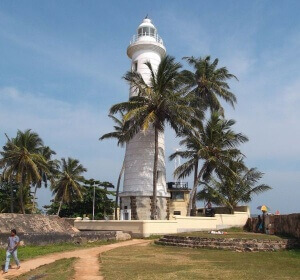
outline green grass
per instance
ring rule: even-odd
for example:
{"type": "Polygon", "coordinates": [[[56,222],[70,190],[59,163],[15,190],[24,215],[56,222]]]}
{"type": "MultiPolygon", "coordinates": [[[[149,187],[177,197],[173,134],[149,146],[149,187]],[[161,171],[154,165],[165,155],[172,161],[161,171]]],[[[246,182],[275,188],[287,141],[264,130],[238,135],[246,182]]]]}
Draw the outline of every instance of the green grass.
{"type": "Polygon", "coordinates": [[[240,280],[266,279],[270,280],[279,279],[300,279],[300,250],[273,252],[245,253],[217,250],[193,249],[174,247],[169,247],[153,245],[147,246],[135,246],[119,248],[105,253],[101,255],[101,260],[102,264],[101,269],[106,280],[123,280],[127,279],[152,280],[167,280],[180,279],[184,280],[195,279],[221,279],[240,280]]]}
{"type": "Polygon", "coordinates": [[[27,273],[23,274],[18,277],[14,277],[13,279],[18,280],[27,280],[32,279],[32,280],[36,279],[47,280],[66,280],[73,279],[74,273],[74,264],[76,260],[76,258],[70,258],[68,259],[61,259],[54,262],[50,264],[41,266],[38,268],[27,273]]]}
{"type": "MultiPolygon", "coordinates": [[[[98,246],[110,244],[115,242],[117,241],[96,241],[98,242],[80,244],[68,243],[52,244],[46,245],[40,246],[42,245],[30,245],[18,248],[18,256],[21,261],[23,260],[30,259],[40,256],[48,254],[53,253],[68,251],[82,249],[98,246]]],[[[0,249],[0,261],[2,264],[5,260],[5,249],[0,249]]]]}
{"type": "Polygon", "coordinates": [[[221,230],[228,233],[227,234],[221,235],[215,234],[211,234],[207,232],[198,232],[180,233],[175,235],[182,236],[200,237],[207,238],[231,238],[248,239],[252,239],[273,240],[281,240],[282,238],[278,236],[273,235],[269,235],[257,233],[243,231],[241,228],[232,228],[228,229],[221,230]]]}

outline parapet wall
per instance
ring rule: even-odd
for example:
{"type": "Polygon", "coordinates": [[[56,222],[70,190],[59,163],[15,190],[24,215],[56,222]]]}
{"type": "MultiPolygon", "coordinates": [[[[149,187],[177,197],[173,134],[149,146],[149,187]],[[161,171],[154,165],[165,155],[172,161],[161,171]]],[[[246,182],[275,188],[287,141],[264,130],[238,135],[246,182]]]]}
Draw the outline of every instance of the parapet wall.
{"type": "Polygon", "coordinates": [[[243,227],[248,219],[248,213],[244,212],[236,212],[232,215],[228,214],[218,214],[213,217],[195,217],[177,216],[173,216],[174,219],[170,220],[142,220],[120,221],[101,221],[97,220],[93,221],[89,221],[83,220],[74,222],[75,227],[80,230],[93,230],[97,231],[102,230],[110,230],[114,231],[116,230],[128,232],[135,237],[148,237],[152,235],[158,235],[171,234],[183,232],[201,231],[208,230],[215,230],[232,227],[243,227]]]}
{"type": "MultiPolygon", "coordinates": [[[[265,231],[270,231],[271,234],[296,237],[296,238],[300,238],[300,213],[294,213],[296,214],[282,215],[266,215],[265,218],[265,231]]],[[[258,219],[256,218],[249,218],[245,227],[247,230],[255,232],[257,227],[258,219]]]]}
{"type": "Polygon", "coordinates": [[[300,238],[300,213],[294,213],[296,214],[284,215],[277,215],[273,216],[274,218],[274,230],[275,234],[286,235],[292,236],[298,238],[300,238]]]}

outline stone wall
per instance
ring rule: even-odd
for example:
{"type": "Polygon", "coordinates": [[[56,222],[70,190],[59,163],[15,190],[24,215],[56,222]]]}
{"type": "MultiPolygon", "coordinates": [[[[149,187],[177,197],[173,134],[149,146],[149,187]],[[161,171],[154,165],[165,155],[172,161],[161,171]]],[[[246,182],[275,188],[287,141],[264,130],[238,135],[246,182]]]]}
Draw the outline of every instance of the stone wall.
{"type": "Polygon", "coordinates": [[[65,220],[64,218],[60,218],[56,216],[49,216],[34,214],[0,214],[0,247],[7,247],[7,240],[10,233],[11,229],[15,228],[18,235],[25,245],[42,245],[67,242],[74,243],[94,242],[101,240],[121,240],[130,239],[131,236],[116,230],[88,231],[80,231],[72,226],[74,219],[65,220]]]}
{"type": "MultiPolygon", "coordinates": [[[[278,235],[289,236],[297,238],[300,238],[300,213],[294,213],[296,214],[282,215],[269,215],[265,216],[265,230],[270,232],[272,234],[278,235]]],[[[249,218],[245,227],[248,231],[252,231],[255,232],[258,219],[256,218],[249,218]]]]}
{"type": "Polygon", "coordinates": [[[253,252],[264,251],[273,251],[287,249],[296,248],[300,248],[300,241],[296,239],[274,240],[243,239],[231,238],[209,238],[191,237],[177,236],[167,235],[155,242],[156,244],[161,245],[173,246],[193,248],[224,249],[222,250],[245,251],[253,252]]]}
{"type": "Polygon", "coordinates": [[[65,221],[66,220],[57,216],[49,216],[37,214],[10,214],[3,213],[5,214],[0,214],[0,233],[9,233],[12,228],[16,229],[18,233],[53,233],[51,232],[60,233],[74,233],[79,231],[69,223],[65,221]]]}
{"type": "MultiPolygon", "coordinates": [[[[117,232],[115,231],[103,231],[99,232],[95,231],[96,232],[78,232],[73,234],[61,233],[18,233],[20,240],[24,242],[24,245],[42,245],[53,244],[66,243],[64,242],[78,244],[90,242],[94,242],[102,240],[116,240],[117,232]]],[[[0,248],[6,248],[7,244],[8,234],[0,233],[0,248]]]]}

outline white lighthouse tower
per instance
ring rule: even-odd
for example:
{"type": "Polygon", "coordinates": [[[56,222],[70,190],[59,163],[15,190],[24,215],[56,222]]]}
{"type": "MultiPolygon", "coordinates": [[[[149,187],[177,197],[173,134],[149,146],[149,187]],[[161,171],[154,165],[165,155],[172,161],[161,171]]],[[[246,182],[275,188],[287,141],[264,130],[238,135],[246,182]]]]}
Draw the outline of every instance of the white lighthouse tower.
{"type": "MultiPolygon", "coordinates": [[[[125,167],[123,191],[120,195],[120,201],[121,219],[126,220],[146,220],[150,219],[151,207],[151,199],[153,195],[153,176],[154,154],[154,130],[150,129],[146,132],[139,132],[126,146],[125,167]]],[[[145,62],[150,62],[154,71],[158,68],[159,63],[166,53],[166,49],[163,44],[162,40],[159,36],[156,29],[151,20],[146,17],[139,26],[136,33],[127,49],[127,54],[131,61],[131,67],[132,71],[136,71],[141,74],[146,83],[150,83],[150,72],[145,62]]],[[[164,133],[159,133],[159,150],[158,169],[157,176],[158,180],[157,187],[157,207],[158,219],[168,219],[169,211],[169,193],[167,192],[166,179],[165,160],[164,133]]],[[[135,91],[130,91],[130,96],[134,95],[135,91]]]]}

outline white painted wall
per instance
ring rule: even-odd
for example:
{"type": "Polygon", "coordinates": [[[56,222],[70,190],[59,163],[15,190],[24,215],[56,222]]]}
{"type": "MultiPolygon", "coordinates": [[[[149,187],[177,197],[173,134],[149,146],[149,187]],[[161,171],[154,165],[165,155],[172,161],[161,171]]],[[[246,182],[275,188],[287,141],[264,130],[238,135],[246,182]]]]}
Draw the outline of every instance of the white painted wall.
{"type": "Polygon", "coordinates": [[[174,216],[174,220],[153,220],[119,221],[105,221],[101,220],[87,221],[83,220],[74,222],[75,227],[80,230],[119,230],[131,233],[133,237],[148,237],[152,235],[156,235],[171,234],[183,232],[203,231],[212,230],[224,229],[232,227],[243,227],[246,223],[249,216],[247,212],[234,212],[236,213],[231,215],[227,214],[218,214],[214,217],[196,217],[174,216]]]}

